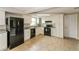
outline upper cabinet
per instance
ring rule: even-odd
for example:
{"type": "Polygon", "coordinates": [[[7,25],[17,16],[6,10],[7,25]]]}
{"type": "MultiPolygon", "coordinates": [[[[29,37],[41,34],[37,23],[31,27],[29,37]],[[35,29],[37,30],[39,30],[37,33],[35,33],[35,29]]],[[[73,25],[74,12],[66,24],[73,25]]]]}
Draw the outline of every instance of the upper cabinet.
{"type": "Polygon", "coordinates": [[[4,11],[0,11],[0,25],[5,25],[5,12],[4,11]]]}
{"type": "Polygon", "coordinates": [[[23,15],[24,20],[24,24],[30,24],[31,23],[31,19],[32,19],[31,15],[23,15]]]}

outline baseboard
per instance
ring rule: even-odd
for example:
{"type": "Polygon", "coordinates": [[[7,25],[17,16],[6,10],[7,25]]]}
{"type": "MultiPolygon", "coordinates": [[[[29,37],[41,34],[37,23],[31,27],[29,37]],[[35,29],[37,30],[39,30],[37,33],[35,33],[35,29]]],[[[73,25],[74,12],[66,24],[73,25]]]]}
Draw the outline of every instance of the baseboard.
{"type": "Polygon", "coordinates": [[[1,51],[8,51],[8,48],[4,48],[6,49],[0,50],[1,51]]]}
{"type": "Polygon", "coordinates": [[[64,37],[63,37],[51,36],[52,37],[61,38],[59,39],[64,39],[64,37]]]}
{"type": "Polygon", "coordinates": [[[66,39],[75,39],[77,38],[67,37],[63,37],[66,39]]]}
{"type": "Polygon", "coordinates": [[[78,36],[76,39],[79,40],[78,36]]]}

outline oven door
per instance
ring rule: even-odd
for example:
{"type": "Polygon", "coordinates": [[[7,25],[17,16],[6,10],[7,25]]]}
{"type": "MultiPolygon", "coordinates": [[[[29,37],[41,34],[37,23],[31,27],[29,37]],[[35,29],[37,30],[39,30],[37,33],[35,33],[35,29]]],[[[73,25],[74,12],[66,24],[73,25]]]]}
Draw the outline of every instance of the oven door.
{"type": "Polygon", "coordinates": [[[51,28],[45,27],[44,30],[44,35],[51,36],[51,28]]]}

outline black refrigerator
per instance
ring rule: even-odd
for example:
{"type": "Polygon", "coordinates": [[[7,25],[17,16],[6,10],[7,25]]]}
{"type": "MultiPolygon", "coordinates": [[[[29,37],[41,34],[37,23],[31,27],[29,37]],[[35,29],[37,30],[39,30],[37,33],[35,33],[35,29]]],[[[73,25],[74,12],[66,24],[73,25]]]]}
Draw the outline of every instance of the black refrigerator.
{"type": "Polygon", "coordinates": [[[7,43],[9,49],[11,49],[23,43],[24,43],[24,19],[23,18],[9,17],[10,18],[6,18],[7,32],[8,36],[7,34],[8,38],[6,39],[8,39],[7,41],[8,45],[7,43]]]}

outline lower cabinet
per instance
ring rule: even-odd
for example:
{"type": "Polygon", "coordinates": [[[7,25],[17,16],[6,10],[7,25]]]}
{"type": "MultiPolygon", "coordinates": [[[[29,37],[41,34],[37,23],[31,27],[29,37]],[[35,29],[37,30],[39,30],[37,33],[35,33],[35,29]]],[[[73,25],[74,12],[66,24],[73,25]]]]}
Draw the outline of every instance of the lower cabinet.
{"type": "Polygon", "coordinates": [[[30,29],[25,29],[24,32],[24,41],[28,40],[29,38],[30,40],[30,29]]]}
{"type": "Polygon", "coordinates": [[[7,48],[7,32],[3,32],[5,33],[0,33],[0,51],[8,49],[7,48]]]}
{"type": "Polygon", "coordinates": [[[51,28],[51,36],[57,36],[57,33],[56,28],[51,28]]]}
{"type": "Polygon", "coordinates": [[[37,27],[36,30],[36,35],[43,34],[44,34],[44,28],[42,27],[37,27]]]}

